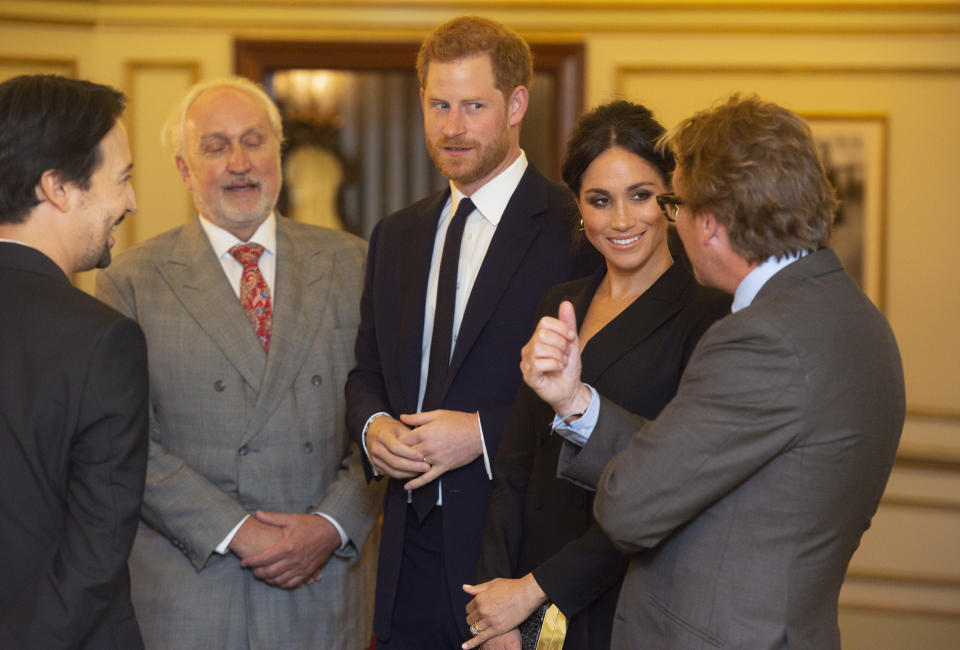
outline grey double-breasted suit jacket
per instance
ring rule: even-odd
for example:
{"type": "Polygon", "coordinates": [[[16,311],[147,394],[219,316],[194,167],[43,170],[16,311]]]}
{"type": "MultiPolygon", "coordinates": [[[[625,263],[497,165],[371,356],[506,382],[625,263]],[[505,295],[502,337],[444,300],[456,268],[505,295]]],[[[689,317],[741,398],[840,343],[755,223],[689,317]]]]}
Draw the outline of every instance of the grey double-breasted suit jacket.
{"type": "Polygon", "coordinates": [[[270,352],[265,354],[197,219],[124,253],[97,281],[97,295],[140,323],[146,335],[150,368],[151,440],[142,521],[130,560],[134,603],[148,648],[265,648],[362,648],[370,638],[377,534],[374,528],[383,493],[366,487],[357,451],[345,429],[343,385],[352,363],[366,244],[354,236],[277,218],[277,259],[270,352]],[[219,555],[213,550],[242,517],[258,509],[294,513],[321,511],[337,519],[352,542],[324,566],[322,581],[292,590],[278,589],[256,579],[233,554],[219,555]]]}
{"type": "Polygon", "coordinates": [[[674,398],[655,420],[646,421],[604,401],[596,428],[581,452],[568,443],[561,455],[562,475],[580,483],[599,485],[594,506],[596,518],[618,548],[635,554],[624,579],[613,627],[613,648],[701,649],[712,648],[839,650],[838,595],[849,560],[875,511],[892,465],[904,418],[904,383],[899,353],[889,325],[843,270],[833,251],[824,248],[789,265],[769,279],[750,306],[713,324],[694,350],[674,398]]]}

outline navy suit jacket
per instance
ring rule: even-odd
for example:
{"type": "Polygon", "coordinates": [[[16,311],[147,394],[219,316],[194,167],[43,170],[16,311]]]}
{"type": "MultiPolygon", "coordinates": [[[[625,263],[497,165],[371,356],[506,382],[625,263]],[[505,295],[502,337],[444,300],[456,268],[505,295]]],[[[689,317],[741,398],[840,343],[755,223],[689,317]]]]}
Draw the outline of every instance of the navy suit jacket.
{"type": "MultiPolygon", "coordinates": [[[[538,303],[549,286],[583,275],[596,266],[596,257],[576,255],[571,240],[578,213],[569,190],[546,179],[530,164],[507,206],[488,249],[467,304],[453,353],[441,408],[479,413],[488,455],[493,457],[521,378],[519,367],[520,349],[530,336],[538,303]]],[[[430,264],[438,220],[449,195],[448,189],[401,210],[380,222],[371,234],[356,351],[357,364],[346,384],[348,426],[359,443],[366,420],[380,411],[394,415],[417,412],[424,313],[430,264]]],[[[460,585],[473,582],[491,485],[481,458],[441,476],[444,525],[444,554],[450,595],[457,610],[470,600],[460,585]]],[[[380,639],[387,639],[402,554],[406,499],[402,481],[390,480],[386,496],[373,630],[380,639]]],[[[469,638],[464,612],[464,619],[459,622],[465,638],[469,638]]],[[[364,459],[368,480],[373,478],[372,466],[364,459]]]]}

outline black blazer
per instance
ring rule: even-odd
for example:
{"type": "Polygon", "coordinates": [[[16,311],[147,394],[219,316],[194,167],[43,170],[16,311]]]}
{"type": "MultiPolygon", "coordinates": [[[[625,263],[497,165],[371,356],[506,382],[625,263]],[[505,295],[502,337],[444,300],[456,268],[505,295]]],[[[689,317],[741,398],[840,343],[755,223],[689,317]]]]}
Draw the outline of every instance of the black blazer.
{"type": "MultiPolygon", "coordinates": [[[[617,595],[629,558],[617,551],[592,517],[593,493],[557,477],[558,461],[563,438],[550,432],[554,411],[524,384],[512,409],[494,464],[494,487],[483,538],[483,551],[478,567],[478,582],[500,577],[520,577],[531,571],[548,596],[568,618],[568,629],[564,648],[591,650],[608,647],[617,595]]],[[[682,263],[678,260],[642,295],[589,340],[582,353],[582,378],[601,394],[630,411],[654,418],[674,395],[684,368],[700,336],[713,322],[729,312],[731,296],[698,285],[682,263]]],[[[554,287],[544,299],[539,315],[556,315],[560,302],[568,299],[574,304],[579,328],[604,273],[600,270],[594,276],[554,287]]]]}
{"type": "Polygon", "coordinates": [[[93,650],[126,650],[144,647],[131,602],[127,560],[137,527],[147,457],[148,399],[146,347],[139,325],[71,286],[61,269],[37,250],[16,244],[0,242],[0,283],[4,288],[5,306],[0,312],[0,339],[6,342],[0,361],[0,510],[3,514],[0,538],[0,645],[6,649],[34,649],[83,648],[93,650]]]}
{"type": "MultiPolygon", "coordinates": [[[[577,218],[576,206],[567,188],[547,180],[530,164],[507,206],[488,249],[469,298],[453,353],[442,408],[479,412],[486,447],[491,457],[495,455],[506,418],[520,382],[519,355],[531,332],[538,302],[548,287],[583,275],[598,264],[595,256],[577,257],[570,240],[577,218]]],[[[359,445],[366,419],[380,410],[395,415],[416,412],[419,389],[423,319],[430,262],[438,220],[450,190],[422,200],[382,220],[371,235],[356,352],[357,367],[350,373],[346,386],[348,424],[359,445]]],[[[445,474],[441,479],[444,523],[444,553],[450,597],[465,616],[459,622],[465,639],[469,637],[464,609],[469,598],[460,585],[472,582],[480,548],[482,526],[491,488],[481,457],[474,462],[445,474]]],[[[391,480],[387,489],[377,582],[374,627],[377,637],[387,640],[402,552],[406,497],[402,481],[391,480]]],[[[364,458],[368,479],[373,477],[369,461],[364,458]]]]}

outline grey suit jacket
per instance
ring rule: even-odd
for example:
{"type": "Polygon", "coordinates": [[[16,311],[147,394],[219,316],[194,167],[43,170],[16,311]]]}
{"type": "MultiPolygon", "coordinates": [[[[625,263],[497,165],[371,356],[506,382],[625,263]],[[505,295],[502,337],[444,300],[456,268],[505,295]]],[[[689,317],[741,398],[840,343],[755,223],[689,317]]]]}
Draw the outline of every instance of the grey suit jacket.
{"type": "Polygon", "coordinates": [[[904,383],[897,345],[886,321],[843,270],[832,250],[820,250],[784,268],[765,284],[751,306],[712,325],[694,351],[675,397],[656,420],[645,421],[605,401],[594,434],[578,454],[571,444],[563,451],[563,475],[579,483],[599,485],[594,508],[598,521],[619,548],[635,554],[621,590],[613,632],[613,648],[806,648],[819,650],[840,648],[837,614],[838,593],[851,556],[876,509],[892,465],[904,418],[904,383]]]}
{"type": "Polygon", "coordinates": [[[366,487],[357,451],[345,429],[343,385],[353,361],[352,345],[357,325],[366,245],[356,237],[278,218],[276,271],[270,353],[264,353],[197,219],[124,253],[97,281],[97,295],[140,323],[146,335],[150,367],[151,443],[142,521],[130,560],[134,602],[148,648],[361,648],[370,639],[377,533],[374,528],[383,493],[366,487]],[[346,552],[329,559],[320,582],[290,591],[271,587],[241,568],[237,556],[215,554],[214,548],[245,515],[257,509],[297,513],[320,511],[335,517],[352,540],[346,552]]]}

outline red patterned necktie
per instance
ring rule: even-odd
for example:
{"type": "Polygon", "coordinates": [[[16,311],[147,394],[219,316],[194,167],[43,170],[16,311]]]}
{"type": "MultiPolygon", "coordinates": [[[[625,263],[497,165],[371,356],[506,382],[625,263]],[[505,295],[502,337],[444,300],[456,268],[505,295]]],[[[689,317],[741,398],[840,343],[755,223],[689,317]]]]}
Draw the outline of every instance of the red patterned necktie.
{"type": "Polygon", "coordinates": [[[269,289],[258,266],[258,261],[264,250],[263,246],[256,244],[240,244],[231,248],[229,252],[243,267],[240,289],[240,297],[241,303],[265,351],[269,349],[272,315],[272,310],[269,289]]]}

